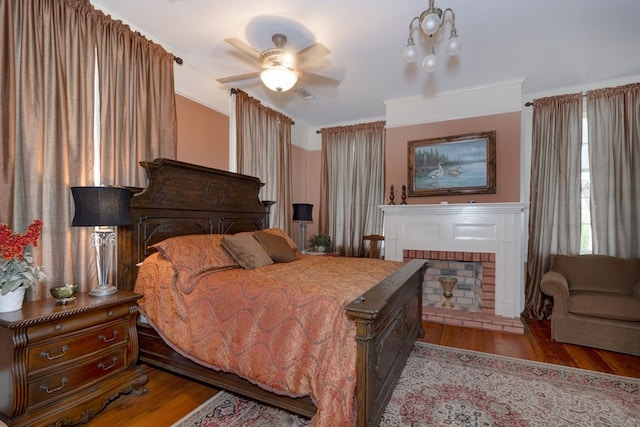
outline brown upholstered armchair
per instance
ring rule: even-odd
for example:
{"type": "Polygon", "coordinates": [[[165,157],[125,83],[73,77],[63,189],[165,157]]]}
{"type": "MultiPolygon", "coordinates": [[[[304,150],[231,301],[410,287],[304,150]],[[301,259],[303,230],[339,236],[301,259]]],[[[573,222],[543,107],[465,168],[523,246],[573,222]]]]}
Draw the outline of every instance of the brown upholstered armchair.
{"type": "Polygon", "coordinates": [[[552,255],[550,271],[542,277],[541,288],[544,293],[553,297],[554,305],[551,323],[552,338],[557,341],[581,345],[636,355],[640,355],[640,258],[626,259],[600,255],[552,255]]]}

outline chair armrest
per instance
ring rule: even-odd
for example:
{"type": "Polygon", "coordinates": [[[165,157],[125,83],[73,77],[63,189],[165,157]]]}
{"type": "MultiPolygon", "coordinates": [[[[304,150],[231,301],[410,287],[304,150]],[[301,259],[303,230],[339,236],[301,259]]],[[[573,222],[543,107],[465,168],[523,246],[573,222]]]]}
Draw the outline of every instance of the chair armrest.
{"type": "Polygon", "coordinates": [[[554,314],[565,314],[568,312],[569,292],[569,287],[566,278],[560,273],[553,271],[549,271],[543,275],[540,285],[542,292],[554,298],[554,306],[553,310],[554,314]]]}

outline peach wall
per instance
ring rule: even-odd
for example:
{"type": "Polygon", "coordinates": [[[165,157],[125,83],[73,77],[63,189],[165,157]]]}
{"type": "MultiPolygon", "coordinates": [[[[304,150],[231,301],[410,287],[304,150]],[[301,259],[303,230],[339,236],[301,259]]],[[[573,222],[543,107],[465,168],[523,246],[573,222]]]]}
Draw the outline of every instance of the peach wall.
{"type": "Polygon", "coordinates": [[[484,194],[445,196],[417,197],[407,198],[407,204],[421,204],[438,203],[445,200],[451,203],[465,203],[472,199],[478,202],[520,202],[520,186],[521,112],[499,114],[387,129],[386,135],[385,171],[386,200],[387,204],[390,185],[394,185],[395,191],[395,202],[399,204],[400,198],[401,186],[408,184],[408,141],[496,130],[496,194],[484,194]]]}
{"type": "Polygon", "coordinates": [[[229,170],[229,117],[198,103],[176,94],[176,106],[178,129],[177,154],[177,160],[209,167],[225,170],[229,170]]]}
{"type": "MultiPolygon", "coordinates": [[[[314,205],[312,217],[314,221],[307,223],[307,239],[312,235],[318,233],[318,228],[320,193],[320,151],[308,151],[298,146],[292,145],[291,155],[292,163],[292,193],[293,203],[310,203],[314,205]]],[[[293,230],[293,240],[300,246],[301,242],[300,223],[294,223],[293,230]]]]}

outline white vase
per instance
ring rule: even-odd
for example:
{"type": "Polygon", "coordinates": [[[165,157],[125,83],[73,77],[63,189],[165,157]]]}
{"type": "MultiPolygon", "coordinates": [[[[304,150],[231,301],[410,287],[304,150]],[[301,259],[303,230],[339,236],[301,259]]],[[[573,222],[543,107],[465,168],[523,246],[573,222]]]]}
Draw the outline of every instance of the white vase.
{"type": "Polygon", "coordinates": [[[16,311],[21,309],[23,303],[25,291],[25,287],[20,287],[4,295],[0,295],[0,313],[16,311]]]}

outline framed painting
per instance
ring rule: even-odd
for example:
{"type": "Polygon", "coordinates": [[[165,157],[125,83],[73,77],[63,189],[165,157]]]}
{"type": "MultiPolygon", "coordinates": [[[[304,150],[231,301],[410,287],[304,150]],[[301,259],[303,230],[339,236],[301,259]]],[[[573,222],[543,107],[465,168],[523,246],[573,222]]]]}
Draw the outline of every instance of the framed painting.
{"type": "Polygon", "coordinates": [[[487,132],[475,133],[411,141],[408,142],[408,197],[414,197],[470,194],[496,194],[496,131],[487,132]]]}

